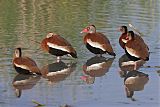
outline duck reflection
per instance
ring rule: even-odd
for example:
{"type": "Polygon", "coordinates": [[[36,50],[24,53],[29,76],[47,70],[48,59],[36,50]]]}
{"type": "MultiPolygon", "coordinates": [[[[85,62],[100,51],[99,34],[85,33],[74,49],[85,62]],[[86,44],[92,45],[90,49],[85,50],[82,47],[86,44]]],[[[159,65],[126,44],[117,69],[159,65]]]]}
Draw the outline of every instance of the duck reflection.
{"type": "Polygon", "coordinates": [[[40,76],[36,75],[32,75],[18,74],[18,76],[17,74],[13,80],[12,84],[15,90],[15,93],[17,97],[21,97],[22,91],[23,90],[32,89],[40,79],[40,76]]]}
{"type": "Polygon", "coordinates": [[[103,57],[100,57],[96,56],[94,57],[93,57],[88,60],[87,61],[83,66],[83,70],[84,76],[81,77],[82,81],[83,80],[88,84],[93,84],[95,80],[95,77],[100,77],[106,74],[109,70],[109,69],[111,66],[113,62],[114,58],[105,59],[107,58],[103,57]]]}
{"type": "Polygon", "coordinates": [[[121,77],[125,77],[125,76],[127,72],[128,71],[132,71],[137,70],[142,66],[143,66],[144,63],[145,65],[145,61],[141,60],[133,61],[128,58],[126,54],[122,55],[119,59],[119,63],[120,71],[119,72],[121,77]]]}
{"type": "Polygon", "coordinates": [[[41,71],[43,77],[48,79],[50,83],[55,83],[65,80],[65,78],[67,78],[76,68],[76,63],[65,63],[61,61],[59,62],[57,62],[50,64],[47,65],[42,68],[41,71]]]}
{"type": "Polygon", "coordinates": [[[124,79],[124,82],[126,95],[128,98],[132,98],[134,94],[134,91],[142,91],[144,89],[145,83],[146,85],[149,80],[149,78],[148,74],[143,73],[138,71],[131,71],[130,73],[129,71],[124,79]]]}
{"type": "Polygon", "coordinates": [[[144,88],[145,84],[147,84],[147,83],[149,79],[149,78],[148,74],[146,74],[142,72],[136,71],[142,66],[143,66],[144,63],[145,65],[145,61],[141,60],[133,61],[128,58],[126,54],[123,55],[119,58],[120,76],[124,78],[124,83],[126,95],[127,97],[132,99],[134,101],[135,99],[133,98],[134,92],[135,91],[142,91],[144,88]]]}

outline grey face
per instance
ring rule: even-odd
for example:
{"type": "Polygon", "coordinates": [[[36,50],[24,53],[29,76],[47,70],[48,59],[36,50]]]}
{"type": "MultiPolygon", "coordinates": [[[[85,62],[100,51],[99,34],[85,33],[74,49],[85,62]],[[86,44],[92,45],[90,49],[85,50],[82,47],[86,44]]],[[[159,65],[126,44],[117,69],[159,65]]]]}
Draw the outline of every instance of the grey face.
{"type": "Polygon", "coordinates": [[[16,48],[15,53],[15,57],[21,57],[21,48],[16,48]]]}

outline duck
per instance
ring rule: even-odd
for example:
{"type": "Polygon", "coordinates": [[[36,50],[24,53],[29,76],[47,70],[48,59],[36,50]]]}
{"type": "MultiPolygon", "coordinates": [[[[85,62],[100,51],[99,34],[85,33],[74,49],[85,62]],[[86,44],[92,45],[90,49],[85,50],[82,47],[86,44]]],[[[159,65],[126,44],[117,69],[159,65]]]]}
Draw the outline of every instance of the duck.
{"type": "Polygon", "coordinates": [[[77,58],[77,54],[75,50],[69,42],[65,39],[59,35],[55,33],[51,32],[47,34],[46,38],[43,39],[41,43],[41,48],[45,51],[53,55],[57,56],[57,60],[59,61],[61,60],[61,56],[65,55],[69,55],[73,57],[73,58],[77,58]]]}
{"type": "Polygon", "coordinates": [[[133,61],[141,60],[148,61],[149,59],[149,51],[147,47],[146,48],[146,44],[141,42],[134,38],[136,38],[136,37],[133,31],[128,31],[127,34],[126,38],[122,39],[122,40],[125,44],[125,52],[129,59],[131,59],[133,61]]]}
{"type": "Polygon", "coordinates": [[[18,73],[21,74],[36,74],[41,75],[41,73],[35,61],[28,57],[24,56],[22,56],[22,52],[21,48],[16,48],[14,53],[14,57],[12,62],[13,64],[13,66],[18,73]]]}
{"type": "MultiPolygon", "coordinates": [[[[122,48],[125,49],[125,43],[121,40],[124,39],[125,39],[127,35],[128,30],[127,26],[123,25],[124,26],[120,26],[119,30],[122,34],[121,35],[119,38],[119,43],[122,48]]],[[[139,43],[145,44],[149,51],[149,48],[147,44],[145,42],[141,36],[135,33],[135,40],[141,42],[139,43]]]]}
{"type": "Polygon", "coordinates": [[[95,25],[90,25],[88,26],[81,31],[81,33],[86,33],[83,37],[83,41],[89,51],[97,55],[103,56],[101,55],[107,53],[112,56],[116,56],[116,54],[115,54],[108,38],[103,34],[99,32],[96,32],[96,28],[95,25]]]}

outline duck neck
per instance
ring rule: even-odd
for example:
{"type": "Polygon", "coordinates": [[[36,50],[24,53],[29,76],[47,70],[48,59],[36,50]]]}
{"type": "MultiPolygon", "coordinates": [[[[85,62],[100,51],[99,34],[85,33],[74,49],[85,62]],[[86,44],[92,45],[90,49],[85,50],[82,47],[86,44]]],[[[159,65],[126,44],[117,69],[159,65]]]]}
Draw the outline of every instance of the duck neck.
{"type": "Polygon", "coordinates": [[[127,34],[128,30],[126,29],[121,33],[123,34],[127,34]]]}
{"type": "Polygon", "coordinates": [[[122,31],[122,34],[127,34],[128,30],[127,27],[124,27],[122,31]]]}

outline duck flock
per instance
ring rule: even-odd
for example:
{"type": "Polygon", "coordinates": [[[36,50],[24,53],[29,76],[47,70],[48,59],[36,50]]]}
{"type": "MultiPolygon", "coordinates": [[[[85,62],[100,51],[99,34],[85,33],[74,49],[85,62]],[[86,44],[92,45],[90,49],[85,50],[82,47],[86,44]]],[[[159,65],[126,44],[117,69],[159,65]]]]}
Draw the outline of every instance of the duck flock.
{"type": "MultiPolygon", "coordinates": [[[[149,48],[141,36],[141,35],[135,28],[136,33],[132,31],[128,31],[127,26],[121,26],[119,30],[121,34],[119,38],[119,43],[128,59],[134,62],[135,61],[148,61],[149,59],[149,48]]],[[[102,58],[103,57],[102,55],[107,53],[109,55],[116,57],[116,53],[114,51],[110,42],[111,42],[104,34],[100,32],[96,32],[96,28],[95,25],[90,25],[86,27],[81,31],[81,32],[83,36],[83,40],[84,44],[88,50],[92,53],[96,55],[96,57],[102,58]]],[[[61,63],[61,57],[65,55],[68,55],[74,58],[77,58],[77,53],[75,49],[73,47],[68,41],[58,34],[50,32],[46,36],[42,41],[40,45],[41,45],[42,50],[43,50],[48,53],[57,57],[56,61],[61,63]]],[[[19,47],[15,49],[13,61],[13,66],[15,69],[19,74],[30,75],[42,75],[44,74],[38,67],[35,61],[28,57],[22,55],[22,51],[20,47],[19,47]]],[[[137,71],[135,71],[135,72],[131,74],[136,75],[148,77],[148,75],[144,75],[144,74],[137,71]]],[[[128,92],[128,88],[126,88],[127,97],[132,97],[133,95],[133,91],[128,92]]],[[[86,69],[87,65],[87,63],[84,67],[84,72],[88,72],[86,69]]],[[[133,69],[136,70],[136,69],[138,65],[136,64],[133,69]]],[[[126,83],[127,82],[127,78],[125,78],[126,83]]],[[[98,71],[101,72],[101,70],[98,71]]]]}

